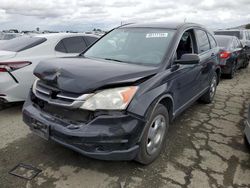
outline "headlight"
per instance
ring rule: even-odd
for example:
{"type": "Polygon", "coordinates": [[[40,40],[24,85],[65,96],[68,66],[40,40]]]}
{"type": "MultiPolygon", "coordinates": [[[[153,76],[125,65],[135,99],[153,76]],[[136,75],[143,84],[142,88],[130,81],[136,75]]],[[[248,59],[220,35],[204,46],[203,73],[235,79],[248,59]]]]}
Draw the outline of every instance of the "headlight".
{"type": "Polygon", "coordinates": [[[128,105],[131,101],[135,94],[138,88],[139,87],[133,86],[129,87],[123,87],[111,89],[108,89],[100,91],[92,96],[86,100],[80,108],[83,109],[94,111],[97,110],[122,110],[126,109],[128,105]]]}
{"type": "Polygon", "coordinates": [[[38,77],[34,82],[32,86],[32,91],[35,95],[36,92],[36,88],[38,80],[39,81],[38,77]]]}

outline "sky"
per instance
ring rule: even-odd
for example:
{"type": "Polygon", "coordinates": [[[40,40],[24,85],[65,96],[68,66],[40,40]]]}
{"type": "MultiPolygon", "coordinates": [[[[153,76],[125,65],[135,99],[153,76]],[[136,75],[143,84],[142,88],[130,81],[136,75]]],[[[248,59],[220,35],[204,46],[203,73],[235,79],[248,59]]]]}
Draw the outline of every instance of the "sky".
{"type": "Polygon", "coordinates": [[[118,26],[122,23],[130,23],[153,22],[163,21],[194,22],[202,24],[211,29],[225,28],[242,25],[243,24],[250,23],[250,0],[176,0],[1,0],[0,7],[0,30],[7,29],[34,30],[38,27],[42,30],[67,31],[67,30],[82,31],[89,31],[95,28],[99,28],[104,30],[108,30],[118,26]]]}

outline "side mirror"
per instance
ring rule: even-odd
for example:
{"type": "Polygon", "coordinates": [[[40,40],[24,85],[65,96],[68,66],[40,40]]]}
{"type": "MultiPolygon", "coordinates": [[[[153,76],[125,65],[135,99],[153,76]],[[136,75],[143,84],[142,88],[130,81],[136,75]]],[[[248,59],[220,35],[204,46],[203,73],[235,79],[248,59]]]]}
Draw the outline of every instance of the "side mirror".
{"type": "Polygon", "coordinates": [[[175,61],[176,63],[183,64],[198,64],[200,61],[200,57],[196,54],[183,54],[180,59],[175,61]]]}

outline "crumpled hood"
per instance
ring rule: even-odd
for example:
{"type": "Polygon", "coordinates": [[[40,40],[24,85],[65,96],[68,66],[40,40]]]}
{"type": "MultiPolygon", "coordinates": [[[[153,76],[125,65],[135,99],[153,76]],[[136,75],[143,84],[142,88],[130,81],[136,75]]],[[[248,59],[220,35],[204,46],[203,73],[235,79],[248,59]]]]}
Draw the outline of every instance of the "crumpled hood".
{"type": "Polygon", "coordinates": [[[116,84],[120,84],[132,83],[140,79],[145,77],[150,76],[156,73],[158,69],[157,67],[150,67],[146,66],[136,65],[103,60],[96,60],[80,57],[73,58],[59,58],[48,60],[42,62],[35,68],[34,73],[38,78],[45,81],[50,84],[55,85],[59,89],[70,92],[77,93],[85,93],[92,92],[100,88],[111,85],[116,84]]]}

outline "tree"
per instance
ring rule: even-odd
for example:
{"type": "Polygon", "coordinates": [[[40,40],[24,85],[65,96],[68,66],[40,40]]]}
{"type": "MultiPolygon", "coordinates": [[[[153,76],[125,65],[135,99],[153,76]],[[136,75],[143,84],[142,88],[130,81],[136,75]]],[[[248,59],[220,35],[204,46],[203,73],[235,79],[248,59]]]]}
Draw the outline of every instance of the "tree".
{"type": "Polygon", "coordinates": [[[250,24],[248,24],[244,27],[247,29],[250,29],[250,24]]]}

